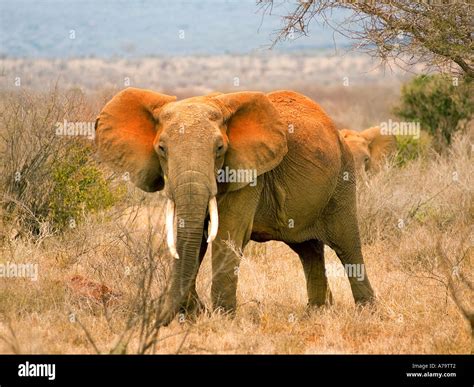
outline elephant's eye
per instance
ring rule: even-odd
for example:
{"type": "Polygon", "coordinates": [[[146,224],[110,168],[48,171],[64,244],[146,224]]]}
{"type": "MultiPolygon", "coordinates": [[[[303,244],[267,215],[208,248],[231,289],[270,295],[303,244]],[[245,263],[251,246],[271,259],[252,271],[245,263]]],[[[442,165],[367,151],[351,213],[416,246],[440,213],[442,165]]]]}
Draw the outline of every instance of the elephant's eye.
{"type": "Polygon", "coordinates": [[[162,157],[166,157],[166,149],[164,145],[160,144],[158,148],[159,152],[159,153],[162,157]]]}
{"type": "Polygon", "coordinates": [[[224,144],[222,143],[218,143],[216,146],[216,157],[218,158],[222,156],[224,152],[224,144]]]}
{"type": "Polygon", "coordinates": [[[216,144],[216,159],[217,159],[221,158],[224,154],[225,150],[224,144],[220,142],[216,144]]]}

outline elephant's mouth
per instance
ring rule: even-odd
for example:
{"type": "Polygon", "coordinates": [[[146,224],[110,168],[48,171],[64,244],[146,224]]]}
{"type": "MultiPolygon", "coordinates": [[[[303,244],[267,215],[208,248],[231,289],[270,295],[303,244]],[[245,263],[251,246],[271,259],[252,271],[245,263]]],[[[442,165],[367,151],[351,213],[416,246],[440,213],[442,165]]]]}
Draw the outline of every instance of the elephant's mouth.
{"type": "MultiPolygon", "coordinates": [[[[179,255],[177,251],[176,245],[174,225],[175,215],[175,204],[172,199],[168,199],[166,206],[166,222],[167,244],[170,254],[176,259],[180,259],[179,255]]],[[[215,196],[209,200],[208,207],[210,220],[209,223],[209,230],[208,234],[207,243],[212,243],[217,235],[218,229],[218,216],[217,201],[215,196]]]]}

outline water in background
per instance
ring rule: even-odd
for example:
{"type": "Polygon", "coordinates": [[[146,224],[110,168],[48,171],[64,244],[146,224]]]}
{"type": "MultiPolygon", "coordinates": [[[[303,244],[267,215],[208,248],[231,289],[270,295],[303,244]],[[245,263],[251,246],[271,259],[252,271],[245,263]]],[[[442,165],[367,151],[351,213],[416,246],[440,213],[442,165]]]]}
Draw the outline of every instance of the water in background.
{"type": "MultiPolygon", "coordinates": [[[[281,17],[294,7],[295,2],[274,0],[281,6],[274,6],[273,15],[264,17],[255,0],[199,0],[195,1],[169,0],[154,1],[150,0],[0,0],[0,55],[4,57],[60,58],[79,57],[126,57],[192,55],[245,54],[265,51],[271,43],[275,33],[281,25],[281,17]]],[[[333,31],[329,28],[313,23],[310,30],[310,36],[279,44],[276,50],[284,52],[295,51],[326,51],[334,47],[333,31]]],[[[342,36],[335,36],[338,48],[349,44],[342,36]]],[[[336,13],[334,17],[340,18],[342,14],[336,13]]]]}

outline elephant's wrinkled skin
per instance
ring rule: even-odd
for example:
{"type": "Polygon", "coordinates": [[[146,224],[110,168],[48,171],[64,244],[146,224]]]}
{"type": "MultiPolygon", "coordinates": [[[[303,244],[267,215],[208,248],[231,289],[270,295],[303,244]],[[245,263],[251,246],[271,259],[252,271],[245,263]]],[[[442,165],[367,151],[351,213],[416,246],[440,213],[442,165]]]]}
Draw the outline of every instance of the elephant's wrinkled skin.
{"type": "MultiPolygon", "coordinates": [[[[307,97],[291,91],[279,91],[268,94],[257,92],[216,94],[177,101],[172,97],[146,90],[130,88],[118,93],[104,108],[96,121],[96,140],[100,157],[117,168],[129,172],[133,182],[143,190],[151,192],[163,189],[174,207],[177,220],[176,259],[163,319],[169,322],[181,308],[189,312],[194,311],[201,306],[195,287],[196,276],[207,246],[205,237],[208,219],[208,206],[213,197],[217,197],[219,225],[212,249],[213,282],[211,292],[214,307],[230,312],[235,311],[239,258],[225,241],[232,240],[236,249],[243,248],[251,240],[261,242],[276,240],[285,242],[300,256],[305,274],[310,305],[323,305],[331,299],[324,268],[324,243],[334,249],[343,264],[363,264],[356,213],[354,163],[350,152],[330,119],[319,106],[307,97]],[[252,170],[258,176],[256,182],[243,181],[217,182],[216,171],[221,168],[231,170],[252,170]]],[[[364,303],[374,299],[374,293],[366,275],[362,281],[354,277],[349,278],[355,302],[364,303]]]]}

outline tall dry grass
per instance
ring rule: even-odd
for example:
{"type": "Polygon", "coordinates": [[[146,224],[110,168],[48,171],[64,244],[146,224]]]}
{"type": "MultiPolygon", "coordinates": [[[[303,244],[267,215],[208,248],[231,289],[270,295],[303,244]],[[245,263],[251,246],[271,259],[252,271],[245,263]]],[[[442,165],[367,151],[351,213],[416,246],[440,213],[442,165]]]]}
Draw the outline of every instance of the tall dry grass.
{"type": "MultiPolygon", "coordinates": [[[[82,223],[62,234],[44,234],[41,238],[29,236],[11,237],[4,233],[0,253],[0,263],[38,263],[39,279],[35,282],[25,278],[0,278],[0,353],[356,353],[469,353],[472,349],[471,329],[460,307],[472,311],[472,291],[469,287],[473,273],[472,227],[474,214],[471,139],[465,134],[457,137],[451,150],[442,156],[433,153],[408,163],[402,168],[387,165],[381,172],[358,185],[359,219],[367,270],[378,297],[377,308],[355,308],[347,278],[330,275],[329,280],[335,302],[333,306],[313,311],[306,310],[306,294],[303,271],[297,256],[282,243],[249,244],[241,258],[238,294],[238,307],[235,319],[216,313],[201,315],[194,321],[177,319],[168,326],[157,329],[153,319],[160,307],[160,296],[166,286],[171,261],[163,245],[163,203],[161,195],[141,193],[127,182],[118,182],[126,187],[125,199],[112,208],[95,214],[88,214],[82,223]]],[[[210,309],[211,264],[207,254],[197,280],[198,293],[210,309]]],[[[341,265],[334,253],[326,248],[327,265],[341,265]]]]}

